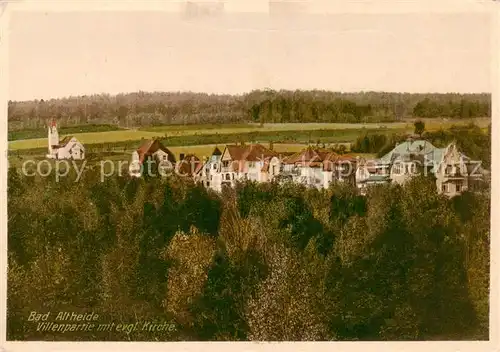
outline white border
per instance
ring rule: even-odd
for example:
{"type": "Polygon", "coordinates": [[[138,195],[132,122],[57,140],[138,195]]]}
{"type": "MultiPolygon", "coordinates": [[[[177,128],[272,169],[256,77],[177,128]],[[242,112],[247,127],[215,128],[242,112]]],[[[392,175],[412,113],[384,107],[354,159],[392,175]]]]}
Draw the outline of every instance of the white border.
{"type": "MultiPolygon", "coordinates": [[[[274,351],[278,348],[284,350],[317,351],[318,349],[342,351],[354,350],[374,352],[391,350],[404,351],[421,351],[425,349],[435,349],[441,352],[450,351],[500,351],[499,340],[500,327],[498,323],[499,311],[498,300],[500,296],[498,272],[500,248],[500,241],[497,236],[500,231],[499,218],[494,214],[500,214],[500,210],[498,202],[500,189],[497,174],[500,165],[497,154],[500,149],[500,125],[496,120],[500,118],[500,98],[499,94],[500,82],[500,1],[445,0],[441,1],[417,0],[411,1],[399,0],[310,0],[305,2],[309,13],[407,13],[411,12],[436,13],[491,11],[495,13],[492,26],[492,147],[491,267],[490,316],[490,341],[480,342],[285,342],[281,343],[247,342],[229,343],[177,342],[145,343],[129,342],[6,342],[6,304],[7,224],[5,220],[0,220],[0,265],[1,269],[0,300],[0,351],[64,351],[71,350],[75,351],[119,349],[124,351],[149,350],[215,351],[220,352],[237,350],[242,351],[274,351]]],[[[0,216],[5,219],[7,215],[6,185],[7,163],[7,135],[8,59],[8,21],[13,11],[103,11],[179,11],[181,4],[186,1],[168,1],[148,0],[143,2],[119,0],[111,1],[33,1],[11,2],[0,19],[0,98],[0,112],[0,144],[1,148],[0,167],[1,174],[0,187],[0,216]]],[[[226,9],[231,12],[245,11],[266,13],[266,2],[259,0],[226,0],[231,3],[226,9]]]]}

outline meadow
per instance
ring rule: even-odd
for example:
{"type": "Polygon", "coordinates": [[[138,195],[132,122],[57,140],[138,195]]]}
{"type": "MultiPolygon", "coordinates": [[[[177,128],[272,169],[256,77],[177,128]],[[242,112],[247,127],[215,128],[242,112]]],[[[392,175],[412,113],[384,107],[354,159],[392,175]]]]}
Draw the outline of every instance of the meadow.
{"type": "MultiPolygon", "coordinates": [[[[111,131],[124,130],[124,128],[115,125],[105,124],[83,124],[85,125],[67,126],[59,126],[59,133],[65,135],[69,135],[82,133],[89,132],[106,132],[111,131]]],[[[10,125],[9,123],[8,141],[43,138],[47,137],[47,129],[41,128],[28,128],[16,129],[15,125],[10,125]]]]}
{"type": "MultiPolygon", "coordinates": [[[[308,143],[317,141],[324,142],[352,142],[362,133],[379,133],[384,132],[393,133],[410,133],[414,130],[412,119],[404,122],[355,124],[343,123],[290,123],[250,124],[174,125],[150,127],[142,129],[135,129],[95,132],[70,133],[85,145],[107,143],[112,143],[121,148],[123,143],[132,142],[139,145],[140,140],[159,137],[165,139],[161,142],[167,146],[178,146],[237,143],[242,140],[247,141],[308,143]]],[[[472,120],[466,119],[425,119],[426,130],[431,131],[442,129],[447,129],[453,125],[465,125],[473,122],[481,128],[486,128],[491,121],[489,118],[477,118],[472,120]]],[[[22,139],[9,141],[9,150],[45,148],[47,141],[45,137],[41,138],[22,139]]],[[[21,131],[17,131],[18,135],[21,135],[21,131]]]]}

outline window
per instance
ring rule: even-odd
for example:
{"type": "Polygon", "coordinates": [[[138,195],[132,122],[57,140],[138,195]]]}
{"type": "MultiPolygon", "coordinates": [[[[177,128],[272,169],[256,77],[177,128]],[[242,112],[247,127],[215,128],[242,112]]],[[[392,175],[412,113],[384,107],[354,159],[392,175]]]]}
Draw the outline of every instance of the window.
{"type": "Polygon", "coordinates": [[[222,162],[223,166],[224,167],[228,167],[229,165],[229,161],[224,161],[222,162]]]}
{"type": "Polygon", "coordinates": [[[216,167],[216,164],[213,164],[212,166],[212,170],[213,168],[215,171],[216,167]]]}
{"type": "Polygon", "coordinates": [[[461,185],[460,184],[456,184],[456,191],[457,193],[461,192],[461,185]]]}
{"type": "Polygon", "coordinates": [[[255,166],[255,162],[254,161],[250,161],[248,165],[249,165],[249,168],[254,168],[255,166]]]}
{"type": "Polygon", "coordinates": [[[401,169],[400,164],[395,164],[393,169],[393,173],[398,174],[402,173],[401,172],[401,169]]]}
{"type": "Polygon", "coordinates": [[[447,191],[446,186],[446,184],[443,184],[442,187],[442,192],[446,192],[447,191]]]}
{"type": "Polygon", "coordinates": [[[167,155],[163,155],[163,160],[166,161],[167,159],[167,155]]]}
{"type": "Polygon", "coordinates": [[[226,180],[230,180],[230,175],[228,172],[226,175],[226,180]]]}
{"type": "Polygon", "coordinates": [[[206,187],[210,187],[210,182],[207,182],[206,185],[206,187]]]}

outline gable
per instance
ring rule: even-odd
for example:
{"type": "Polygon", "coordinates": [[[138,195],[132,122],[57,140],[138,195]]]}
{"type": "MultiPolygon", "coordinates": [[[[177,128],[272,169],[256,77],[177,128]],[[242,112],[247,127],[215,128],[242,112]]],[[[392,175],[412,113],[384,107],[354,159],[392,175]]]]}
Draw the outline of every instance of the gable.
{"type": "Polygon", "coordinates": [[[444,156],[443,161],[447,163],[455,163],[460,162],[461,158],[461,156],[456,145],[454,144],[450,144],[446,149],[444,156]]]}
{"type": "Polygon", "coordinates": [[[231,155],[230,154],[229,149],[226,147],[224,150],[223,154],[222,152],[222,156],[221,160],[226,161],[231,161],[232,159],[231,155]]]}

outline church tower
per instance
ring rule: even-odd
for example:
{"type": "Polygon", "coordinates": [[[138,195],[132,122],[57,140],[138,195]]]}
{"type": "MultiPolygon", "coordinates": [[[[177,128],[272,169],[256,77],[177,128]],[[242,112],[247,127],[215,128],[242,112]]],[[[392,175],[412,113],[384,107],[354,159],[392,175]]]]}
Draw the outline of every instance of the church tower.
{"type": "Polygon", "coordinates": [[[51,124],[48,128],[48,145],[49,155],[54,153],[54,147],[59,145],[59,137],[55,120],[52,120],[51,124]]]}

